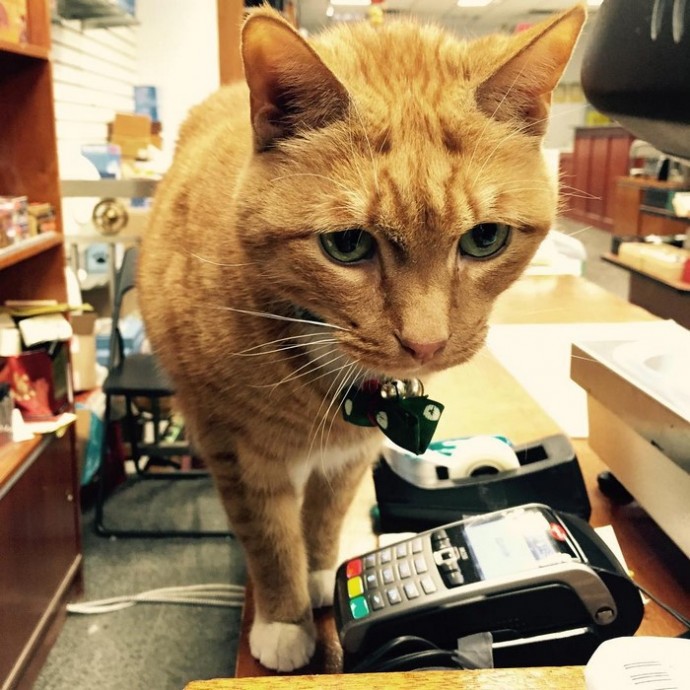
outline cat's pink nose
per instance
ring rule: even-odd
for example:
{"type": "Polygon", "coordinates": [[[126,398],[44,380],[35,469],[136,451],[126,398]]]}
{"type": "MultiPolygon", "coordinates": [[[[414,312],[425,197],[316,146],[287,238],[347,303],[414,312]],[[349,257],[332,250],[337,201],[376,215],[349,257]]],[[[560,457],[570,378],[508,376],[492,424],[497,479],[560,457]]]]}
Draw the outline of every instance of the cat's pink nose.
{"type": "Polygon", "coordinates": [[[447,340],[441,340],[433,342],[418,342],[409,340],[403,337],[397,336],[404,349],[409,352],[412,356],[422,364],[426,363],[435,357],[447,344],[447,340]]]}

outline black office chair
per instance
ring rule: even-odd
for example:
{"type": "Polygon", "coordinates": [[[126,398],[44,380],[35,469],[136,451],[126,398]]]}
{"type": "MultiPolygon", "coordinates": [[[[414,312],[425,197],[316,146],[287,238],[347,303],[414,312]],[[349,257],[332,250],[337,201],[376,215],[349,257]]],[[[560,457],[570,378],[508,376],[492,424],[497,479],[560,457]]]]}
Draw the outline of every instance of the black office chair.
{"type": "Polygon", "coordinates": [[[107,488],[107,466],[110,444],[116,442],[113,432],[113,398],[120,396],[124,401],[124,428],[135,472],[118,491],[137,480],[162,480],[194,479],[209,477],[206,470],[189,468],[193,452],[185,438],[183,429],[172,413],[171,402],[174,393],[173,386],[152,354],[125,354],[120,322],[124,296],[135,287],[138,253],[138,246],[126,249],[121,267],[117,275],[114,298],[108,367],[108,374],[103,386],[105,397],[104,424],[95,511],[95,530],[100,536],[135,537],[169,537],[230,536],[227,531],[191,529],[187,530],[117,529],[105,525],[105,507],[107,488]],[[152,440],[146,440],[146,429],[152,429],[152,440]]]}

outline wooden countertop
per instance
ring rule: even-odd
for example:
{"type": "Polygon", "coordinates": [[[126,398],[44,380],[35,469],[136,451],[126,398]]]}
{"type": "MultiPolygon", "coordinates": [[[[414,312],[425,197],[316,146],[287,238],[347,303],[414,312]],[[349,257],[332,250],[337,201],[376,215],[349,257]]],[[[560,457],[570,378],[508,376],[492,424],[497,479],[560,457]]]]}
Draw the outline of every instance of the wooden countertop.
{"type": "Polygon", "coordinates": [[[293,690],[338,690],[345,687],[354,690],[458,690],[535,690],[541,688],[564,690],[585,690],[583,669],[579,667],[549,667],[545,668],[503,669],[468,671],[441,671],[374,674],[286,676],[264,678],[222,679],[193,682],[187,686],[187,690],[279,690],[283,688],[293,690]]]}
{"type": "MultiPolygon", "coordinates": [[[[315,612],[319,638],[314,661],[297,675],[278,676],[261,667],[249,654],[248,635],[253,615],[251,591],[248,587],[235,678],[193,682],[186,690],[228,690],[232,688],[361,688],[455,688],[472,690],[560,688],[564,690],[582,690],[585,686],[581,667],[554,668],[501,669],[478,671],[411,673],[343,676],[338,674],[342,671],[342,653],[329,609],[315,612]]],[[[471,363],[446,371],[429,385],[431,394],[454,404],[447,404],[437,432],[439,438],[467,434],[496,433],[497,426],[517,444],[561,431],[557,425],[487,350],[483,350],[471,363]]],[[[667,603],[688,615],[690,611],[690,585],[680,574],[688,571],[688,560],[637,505],[617,506],[601,495],[597,488],[597,474],[607,468],[583,439],[574,443],[592,505],[591,525],[596,526],[609,524],[613,526],[628,563],[640,584],[661,595],[667,603]]],[[[522,279],[500,298],[494,310],[493,323],[558,323],[647,321],[657,319],[644,310],[580,278],[571,276],[530,276],[522,279]]],[[[674,636],[682,631],[682,625],[653,603],[648,605],[638,634],[674,636]]],[[[346,530],[359,518],[358,530],[375,501],[372,481],[364,481],[346,521],[346,530]]]]}
{"type": "Polygon", "coordinates": [[[526,276],[519,280],[498,299],[493,311],[492,323],[502,324],[612,323],[616,322],[649,321],[659,319],[644,309],[629,302],[580,277],[565,275],[561,276],[526,276]]]}
{"type": "Polygon", "coordinates": [[[611,253],[606,253],[602,255],[602,259],[608,262],[645,277],[654,280],[663,285],[683,293],[690,293],[690,283],[672,280],[667,280],[634,266],[618,256],[611,253]]]}

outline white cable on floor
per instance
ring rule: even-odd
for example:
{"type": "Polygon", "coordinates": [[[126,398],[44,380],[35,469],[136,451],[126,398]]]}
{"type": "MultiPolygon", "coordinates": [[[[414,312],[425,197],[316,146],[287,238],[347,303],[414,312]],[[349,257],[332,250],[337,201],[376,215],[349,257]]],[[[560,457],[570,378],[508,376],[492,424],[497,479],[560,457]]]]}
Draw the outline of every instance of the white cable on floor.
{"type": "Polygon", "coordinates": [[[128,595],[87,602],[66,605],[68,613],[72,613],[88,615],[94,614],[107,613],[131,607],[139,603],[185,604],[189,605],[227,607],[241,607],[244,600],[244,587],[238,585],[220,584],[207,584],[178,587],[159,588],[134,595],[128,595]]]}

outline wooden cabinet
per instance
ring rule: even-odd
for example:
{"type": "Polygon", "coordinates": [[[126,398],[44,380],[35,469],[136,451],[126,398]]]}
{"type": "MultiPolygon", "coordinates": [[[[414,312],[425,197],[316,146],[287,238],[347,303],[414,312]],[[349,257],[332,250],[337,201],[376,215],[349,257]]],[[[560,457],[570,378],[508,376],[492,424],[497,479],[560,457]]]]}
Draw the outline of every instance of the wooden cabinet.
{"type": "MultiPolygon", "coordinates": [[[[0,688],[28,687],[48,631],[55,624],[67,591],[80,575],[80,530],[73,428],[60,437],[44,436],[22,443],[0,445],[0,688]]],[[[27,0],[27,43],[0,42],[0,195],[27,196],[30,201],[49,201],[57,212],[57,229],[0,250],[0,304],[8,298],[65,300],[64,250],[61,233],[60,196],[55,129],[51,64],[49,59],[50,37],[50,0],[27,0]]]]}
{"type": "Polygon", "coordinates": [[[613,231],[616,235],[625,236],[665,235],[684,234],[690,225],[690,220],[686,218],[677,218],[670,210],[645,204],[645,191],[650,190],[657,190],[663,192],[671,190],[688,190],[678,183],[666,182],[645,178],[620,177],[616,182],[613,231]]]}
{"type": "Polygon", "coordinates": [[[573,155],[565,155],[561,167],[561,198],[564,215],[580,222],[610,231],[613,227],[613,214],[616,183],[617,178],[627,174],[629,166],[629,149],[634,137],[622,128],[614,126],[584,127],[576,129],[573,155]]]}

